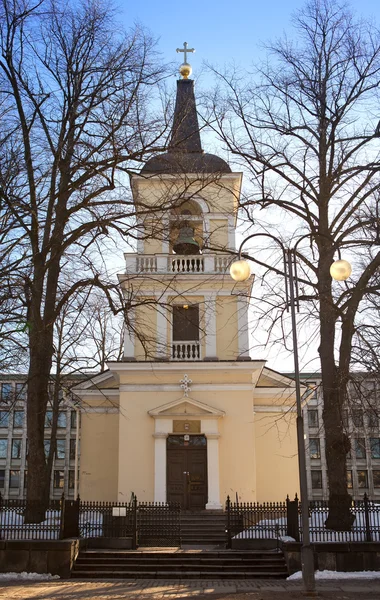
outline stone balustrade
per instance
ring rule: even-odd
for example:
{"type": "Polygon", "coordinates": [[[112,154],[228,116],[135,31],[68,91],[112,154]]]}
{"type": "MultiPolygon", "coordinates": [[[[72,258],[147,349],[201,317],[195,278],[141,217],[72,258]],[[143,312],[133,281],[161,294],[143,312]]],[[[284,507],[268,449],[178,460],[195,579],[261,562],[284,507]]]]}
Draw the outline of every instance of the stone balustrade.
{"type": "Polygon", "coordinates": [[[157,254],[149,255],[130,253],[132,254],[125,254],[126,266],[126,274],[136,274],[140,273],[149,274],[156,274],[160,273],[169,274],[187,274],[192,273],[197,274],[201,273],[218,274],[223,274],[228,272],[231,262],[236,258],[230,254],[215,254],[193,255],[181,256],[173,254],[157,254]]]}

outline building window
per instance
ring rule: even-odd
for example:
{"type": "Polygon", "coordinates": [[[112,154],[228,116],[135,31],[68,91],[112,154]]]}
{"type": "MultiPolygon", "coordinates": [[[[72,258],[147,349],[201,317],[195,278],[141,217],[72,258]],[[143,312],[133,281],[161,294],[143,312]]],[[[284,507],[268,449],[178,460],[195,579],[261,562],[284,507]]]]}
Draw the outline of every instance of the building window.
{"type": "Polygon", "coordinates": [[[6,403],[10,402],[12,399],[12,384],[10,383],[5,383],[1,384],[1,402],[6,403]]]}
{"type": "Polygon", "coordinates": [[[373,459],[380,459],[380,439],[378,438],[370,438],[370,443],[371,455],[373,459]]]}
{"type": "Polygon", "coordinates": [[[16,397],[17,400],[26,400],[27,394],[27,384],[25,383],[16,383],[15,387],[16,397]]]}
{"type": "Polygon", "coordinates": [[[308,424],[310,428],[317,428],[319,427],[318,410],[310,410],[312,409],[308,410],[308,424]]]}
{"type": "Polygon", "coordinates": [[[368,427],[373,428],[377,428],[378,426],[378,416],[376,412],[374,411],[369,411],[367,414],[368,423],[368,427]]]}
{"type": "MultiPolygon", "coordinates": [[[[66,411],[60,411],[58,412],[57,423],[57,427],[60,428],[66,428],[66,411]]],[[[45,416],[45,428],[50,428],[52,427],[53,417],[53,411],[51,410],[47,410],[45,416]]]]}
{"type": "Polygon", "coordinates": [[[27,487],[27,483],[28,479],[27,476],[28,472],[25,468],[24,473],[24,491],[26,491],[27,487]]]}
{"type": "Polygon", "coordinates": [[[14,439],[12,440],[11,453],[11,458],[14,459],[20,459],[21,457],[21,450],[22,440],[20,439],[14,439]]]}
{"type": "Polygon", "coordinates": [[[359,428],[362,427],[363,427],[363,410],[361,409],[356,409],[352,411],[352,418],[354,426],[359,428]]]}
{"type": "Polygon", "coordinates": [[[11,470],[9,474],[9,487],[13,489],[15,488],[19,488],[20,486],[20,470],[11,470]]]}
{"type": "Polygon", "coordinates": [[[309,441],[309,449],[310,459],[320,459],[320,442],[319,438],[310,438],[309,441]]]}
{"type": "Polygon", "coordinates": [[[353,471],[349,470],[347,472],[347,487],[348,489],[352,489],[353,487],[352,472],[353,471]]]}
{"type": "Polygon", "coordinates": [[[24,419],[24,411],[15,410],[13,416],[13,427],[16,428],[21,428],[23,427],[24,419]]]}
{"type": "Polygon", "coordinates": [[[0,489],[3,489],[5,485],[5,471],[6,470],[2,469],[0,471],[0,489]]]}
{"type": "Polygon", "coordinates": [[[50,449],[50,440],[44,440],[44,445],[45,459],[47,459],[49,455],[50,449]]]}
{"type": "Polygon", "coordinates": [[[65,439],[57,439],[56,442],[56,454],[55,452],[56,459],[61,459],[59,460],[65,459],[65,439]]]}
{"type": "Polygon", "coordinates": [[[57,427],[60,428],[66,428],[67,420],[67,416],[66,411],[60,411],[58,412],[57,427]]]}
{"type": "Polygon", "coordinates": [[[312,489],[322,489],[322,471],[320,470],[311,470],[311,475],[312,489]]]}
{"type": "Polygon", "coordinates": [[[68,485],[69,489],[74,489],[75,485],[75,471],[73,470],[69,470],[68,475],[68,485]]]}
{"type": "Polygon", "coordinates": [[[8,440],[4,438],[0,439],[0,459],[6,459],[7,457],[7,452],[8,440]]]}
{"type": "Polygon", "coordinates": [[[5,428],[7,428],[9,424],[9,412],[7,411],[0,411],[0,427],[5,428]]]}
{"type": "Polygon", "coordinates": [[[366,459],[366,453],[365,440],[362,438],[358,438],[354,440],[355,446],[355,453],[356,459],[366,459]]]}
{"type": "Polygon", "coordinates": [[[358,487],[361,488],[368,488],[368,474],[367,470],[359,470],[361,471],[357,471],[358,483],[358,487]]]}
{"type": "Polygon", "coordinates": [[[75,460],[76,448],[76,442],[75,438],[71,438],[70,441],[70,447],[69,456],[70,460],[75,460]]]}
{"type": "Polygon", "coordinates": [[[197,305],[190,306],[184,305],[187,307],[181,306],[173,306],[173,341],[199,341],[199,306],[197,305]]]}
{"type": "Polygon", "coordinates": [[[373,482],[374,488],[380,488],[380,470],[374,470],[373,473],[373,482]]]}
{"type": "Polygon", "coordinates": [[[56,489],[63,489],[64,487],[64,471],[62,470],[54,470],[53,477],[53,487],[56,489]]]}
{"type": "Polygon", "coordinates": [[[71,411],[70,419],[70,423],[71,429],[76,429],[77,425],[77,411],[71,411]]]}

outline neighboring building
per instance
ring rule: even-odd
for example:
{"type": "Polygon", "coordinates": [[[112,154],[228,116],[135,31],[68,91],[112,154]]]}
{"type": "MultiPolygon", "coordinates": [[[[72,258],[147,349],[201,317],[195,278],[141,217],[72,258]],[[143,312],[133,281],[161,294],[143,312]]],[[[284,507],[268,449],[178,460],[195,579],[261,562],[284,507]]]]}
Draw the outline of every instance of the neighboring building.
{"type": "MultiPolygon", "coordinates": [[[[348,407],[343,411],[342,417],[344,425],[351,442],[351,450],[347,456],[347,476],[348,488],[354,499],[361,499],[365,492],[373,500],[380,501],[380,431],[379,426],[380,404],[380,392],[377,381],[370,377],[358,374],[356,384],[351,383],[349,394],[350,399],[348,407]]],[[[320,374],[309,374],[303,373],[301,378],[316,387],[304,410],[304,418],[306,445],[309,497],[313,499],[328,499],[328,486],[324,431],[323,426],[323,395],[320,374]]]]}
{"type": "MultiPolygon", "coordinates": [[[[26,391],[26,376],[1,374],[0,379],[0,493],[6,498],[22,498],[26,496],[27,458],[26,409],[25,403],[26,391]]],[[[75,454],[77,450],[76,443],[78,421],[77,412],[71,403],[69,404],[62,399],[58,415],[57,441],[52,473],[50,496],[57,499],[64,493],[66,497],[74,496],[75,474],[75,454]]],[[[50,440],[52,412],[49,408],[46,413],[45,426],[46,438],[45,447],[48,452],[50,440]]]]}

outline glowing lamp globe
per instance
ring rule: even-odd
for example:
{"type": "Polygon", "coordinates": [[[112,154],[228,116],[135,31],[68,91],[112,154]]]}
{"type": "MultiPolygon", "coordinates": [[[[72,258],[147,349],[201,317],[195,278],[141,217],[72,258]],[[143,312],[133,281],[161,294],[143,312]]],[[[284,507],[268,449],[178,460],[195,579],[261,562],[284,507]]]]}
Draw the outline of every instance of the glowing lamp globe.
{"type": "Polygon", "coordinates": [[[240,282],[245,281],[249,278],[251,274],[250,267],[248,262],[244,260],[239,260],[231,264],[230,270],[230,274],[233,280],[240,282]]]}
{"type": "Polygon", "coordinates": [[[338,260],[331,264],[330,270],[330,274],[333,279],[337,281],[346,281],[351,274],[352,270],[351,264],[345,260],[338,260]]]}

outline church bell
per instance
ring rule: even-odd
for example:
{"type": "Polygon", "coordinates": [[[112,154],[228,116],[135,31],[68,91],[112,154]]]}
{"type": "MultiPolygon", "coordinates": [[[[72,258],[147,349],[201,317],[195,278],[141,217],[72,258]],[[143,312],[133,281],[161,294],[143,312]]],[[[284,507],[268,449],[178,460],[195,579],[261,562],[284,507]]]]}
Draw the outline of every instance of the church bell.
{"type": "Polygon", "coordinates": [[[194,238],[194,229],[191,227],[186,225],[181,227],[178,237],[176,241],[173,246],[173,249],[176,254],[183,255],[189,255],[200,254],[200,248],[198,242],[194,238]]]}

